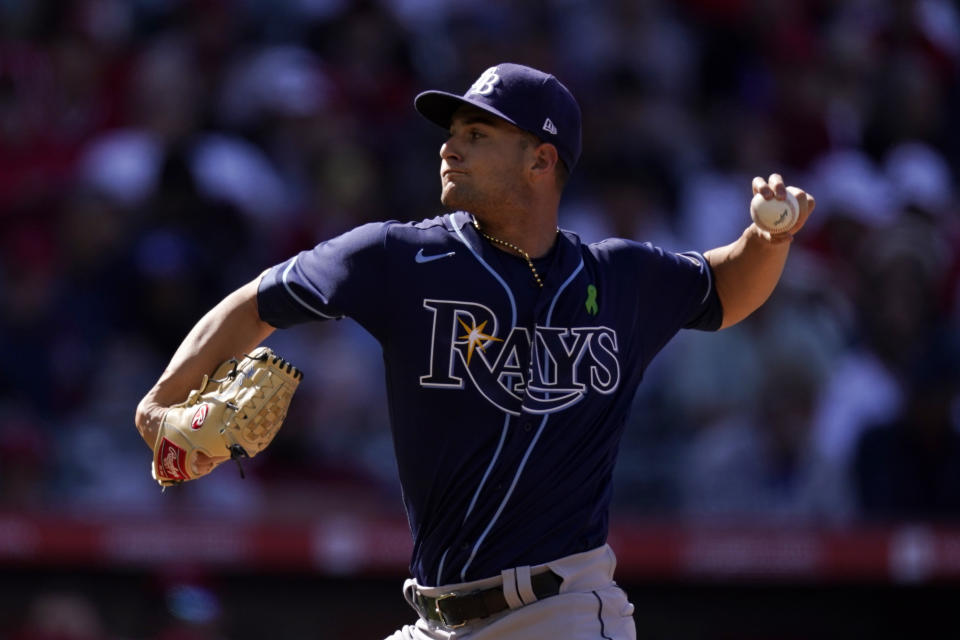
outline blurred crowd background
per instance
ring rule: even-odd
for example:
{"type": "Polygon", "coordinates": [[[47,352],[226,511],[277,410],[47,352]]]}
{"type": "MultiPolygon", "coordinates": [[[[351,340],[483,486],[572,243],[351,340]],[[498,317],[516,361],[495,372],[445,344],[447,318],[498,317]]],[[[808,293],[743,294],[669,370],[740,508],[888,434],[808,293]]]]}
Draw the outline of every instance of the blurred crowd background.
{"type": "Polygon", "coordinates": [[[648,518],[842,526],[867,522],[960,521],[960,208],[956,202],[960,147],[960,12],[951,0],[830,1],[714,0],[7,0],[0,3],[0,351],[8,360],[0,370],[0,510],[22,512],[197,513],[256,519],[314,518],[339,510],[401,514],[378,345],[349,320],[279,331],[269,342],[307,373],[290,418],[268,454],[248,462],[245,481],[228,465],[204,481],[162,493],[149,476],[150,453],[133,427],[133,410],[193,323],[222,296],[274,263],[363,222],[386,219],[417,220],[440,214],[437,152],[444,133],[415,114],[412,97],[428,87],[462,92],[490,65],[509,60],[550,70],[574,91],[584,112],[584,150],[562,203],[561,224],[590,241],[613,235],[647,241],[672,250],[705,249],[733,241],[747,224],[751,178],[775,171],[817,196],[816,213],[794,244],[783,281],[768,305],[741,325],[717,334],[682,333],[655,361],[640,389],[617,470],[615,510],[648,518]]]}

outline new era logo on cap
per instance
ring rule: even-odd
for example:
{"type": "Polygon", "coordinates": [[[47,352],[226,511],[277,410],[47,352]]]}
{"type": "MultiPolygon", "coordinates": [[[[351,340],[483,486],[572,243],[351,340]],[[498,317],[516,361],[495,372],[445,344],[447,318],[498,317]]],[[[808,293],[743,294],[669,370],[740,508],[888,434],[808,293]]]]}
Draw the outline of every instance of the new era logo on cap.
{"type": "Polygon", "coordinates": [[[556,146],[559,156],[571,171],[577,162],[581,151],[581,116],[579,106],[570,91],[553,76],[533,68],[511,63],[502,63],[484,71],[462,96],[442,91],[426,91],[416,97],[415,106],[420,113],[439,126],[449,128],[453,115],[458,108],[466,103],[496,116],[556,146]]]}

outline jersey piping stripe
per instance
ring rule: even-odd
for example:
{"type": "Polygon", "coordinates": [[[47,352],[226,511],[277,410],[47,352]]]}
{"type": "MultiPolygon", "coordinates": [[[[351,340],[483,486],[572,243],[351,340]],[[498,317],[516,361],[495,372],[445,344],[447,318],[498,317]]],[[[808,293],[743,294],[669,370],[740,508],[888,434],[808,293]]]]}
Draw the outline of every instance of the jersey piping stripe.
{"type": "MultiPolygon", "coordinates": [[[[584,264],[581,256],[580,261],[578,265],[567,279],[563,282],[553,300],[552,301],[547,314],[547,326],[550,326],[550,324],[555,306],[560,294],[573,280],[583,268],[584,264]]],[[[543,365],[544,376],[549,376],[549,355],[545,353],[543,365]]]]}
{"type": "MultiPolygon", "coordinates": [[[[288,281],[288,276],[290,271],[298,259],[299,256],[293,259],[283,272],[282,277],[282,282],[289,295],[308,310],[326,319],[338,319],[344,316],[334,316],[326,314],[320,311],[301,298],[298,294],[294,292],[288,281]]],[[[318,293],[318,295],[324,303],[328,302],[318,293]]]]}
{"type": "Polygon", "coordinates": [[[581,256],[579,264],[565,281],[560,286],[548,310],[547,317],[547,326],[550,326],[553,311],[561,293],[579,273],[583,268],[584,264],[581,256]]]}
{"type": "MultiPolygon", "coordinates": [[[[448,214],[448,218],[460,241],[468,248],[471,253],[501,285],[507,294],[511,307],[511,330],[516,324],[516,303],[511,289],[499,274],[482,258],[478,252],[467,240],[462,231],[462,224],[458,224],[452,214],[448,214]]],[[[486,471],[477,488],[464,517],[464,523],[474,508],[481,492],[500,455],[509,428],[510,415],[506,414],[500,440],[486,471]]],[[[471,562],[481,541],[487,533],[484,532],[472,552],[470,557],[461,572],[462,577],[471,562]]],[[[437,583],[440,584],[440,574],[447,551],[444,552],[438,572],[437,583]]]]}
{"type": "Polygon", "coordinates": [[[509,488],[492,519],[475,544],[470,556],[460,573],[462,582],[466,580],[465,575],[479,548],[500,516],[511,496],[522,472],[536,443],[541,435],[549,416],[545,414],[533,439],[527,449],[521,461],[509,488]]]}
{"type": "MultiPolygon", "coordinates": [[[[520,463],[508,490],[491,520],[475,544],[470,556],[460,572],[461,582],[466,580],[465,575],[479,548],[500,516],[511,496],[526,464],[536,444],[540,437],[549,418],[549,414],[543,416],[538,429],[527,449],[520,463]]],[[[572,274],[565,280],[556,293],[548,310],[546,326],[550,326],[553,311],[559,297],[583,266],[582,257],[580,262],[572,274]]]]}
{"type": "MultiPolygon", "coordinates": [[[[505,417],[499,442],[492,458],[477,488],[463,519],[464,524],[474,508],[481,492],[500,454],[508,432],[509,422],[511,417],[508,413],[505,417]]],[[[448,547],[441,558],[436,581],[439,586],[443,567],[449,549],[448,547]]]]}
{"type": "Polygon", "coordinates": [[[438,586],[441,584],[440,582],[445,561],[450,549],[447,548],[441,557],[438,568],[436,581],[435,581],[438,586]]]}
{"type": "Polygon", "coordinates": [[[469,516],[474,508],[479,495],[483,487],[491,472],[494,465],[500,454],[505,441],[511,416],[509,414],[505,416],[500,439],[492,459],[482,478],[464,517],[464,523],[469,516]]]}
{"type": "Polygon", "coordinates": [[[511,307],[511,330],[516,324],[516,305],[512,291],[503,279],[480,255],[477,251],[467,240],[462,232],[462,225],[458,225],[452,214],[447,214],[450,218],[450,222],[461,242],[463,242],[474,256],[494,277],[501,285],[507,293],[511,307]]]}

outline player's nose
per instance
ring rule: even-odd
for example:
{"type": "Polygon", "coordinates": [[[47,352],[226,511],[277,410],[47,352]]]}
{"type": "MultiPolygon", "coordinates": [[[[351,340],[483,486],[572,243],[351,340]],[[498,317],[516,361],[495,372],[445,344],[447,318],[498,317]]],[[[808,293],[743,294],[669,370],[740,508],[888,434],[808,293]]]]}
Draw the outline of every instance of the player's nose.
{"type": "Polygon", "coordinates": [[[459,152],[455,148],[452,142],[452,139],[445,141],[441,146],[439,153],[442,160],[461,159],[459,152]]]}

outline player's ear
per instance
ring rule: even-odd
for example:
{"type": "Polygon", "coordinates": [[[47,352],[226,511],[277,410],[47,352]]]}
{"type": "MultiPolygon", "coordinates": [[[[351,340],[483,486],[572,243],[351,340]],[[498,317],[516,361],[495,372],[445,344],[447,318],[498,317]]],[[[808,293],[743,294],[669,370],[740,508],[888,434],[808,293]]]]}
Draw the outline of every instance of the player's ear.
{"type": "Polygon", "coordinates": [[[534,150],[533,162],[530,168],[533,173],[538,177],[548,177],[552,180],[555,173],[555,168],[559,160],[557,149],[553,144],[547,143],[540,143],[534,150]]]}

